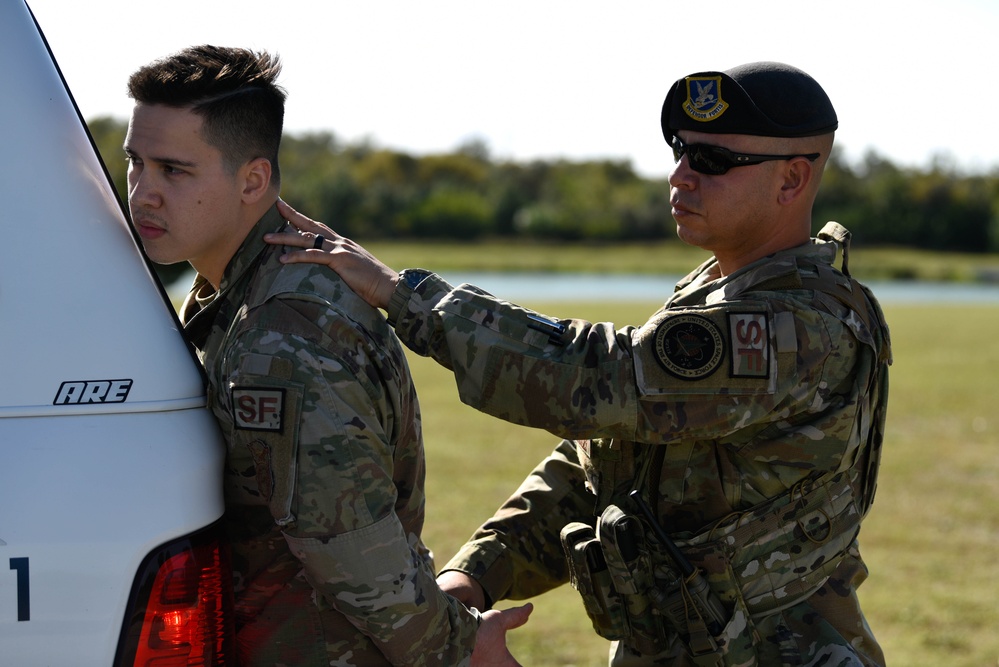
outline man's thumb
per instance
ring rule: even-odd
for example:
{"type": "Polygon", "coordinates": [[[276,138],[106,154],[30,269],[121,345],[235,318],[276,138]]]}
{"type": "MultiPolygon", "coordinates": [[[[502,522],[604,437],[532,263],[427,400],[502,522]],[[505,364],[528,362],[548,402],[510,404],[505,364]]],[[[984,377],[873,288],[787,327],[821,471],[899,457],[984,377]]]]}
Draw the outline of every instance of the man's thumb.
{"type": "Polygon", "coordinates": [[[508,630],[519,627],[527,623],[529,617],[533,610],[533,605],[530,603],[517,607],[503,610],[504,627],[508,630]]]}

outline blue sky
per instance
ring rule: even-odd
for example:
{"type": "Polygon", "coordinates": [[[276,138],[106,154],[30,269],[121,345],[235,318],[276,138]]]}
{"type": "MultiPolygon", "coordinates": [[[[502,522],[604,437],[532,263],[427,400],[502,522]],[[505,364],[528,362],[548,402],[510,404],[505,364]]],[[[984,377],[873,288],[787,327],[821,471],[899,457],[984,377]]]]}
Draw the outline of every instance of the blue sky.
{"type": "Polygon", "coordinates": [[[286,66],[282,81],[289,92],[286,131],[330,130],[346,141],[368,138],[378,145],[422,154],[447,151],[472,138],[484,140],[495,158],[628,159],[645,176],[667,175],[672,163],[658,127],[659,110],[668,87],[675,79],[699,70],[720,70],[754,60],[780,60],[805,69],[825,87],[840,114],[838,142],[852,160],[872,148],[903,166],[926,166],[936,157],[976,172],[999,167],[999,86],[994,85],[999,4],[993,0],[796,2],[721,0],[696,4],[659,0],[503,0],[371,0],[346,2],[342,0],[177,0],[167,3],[144,0],[28,0],[86,119],[105,114],[127,119],[132,104],[124,94],[124,82],[136,66],[196,42],[235,45],[280,53],[286,66]]]}

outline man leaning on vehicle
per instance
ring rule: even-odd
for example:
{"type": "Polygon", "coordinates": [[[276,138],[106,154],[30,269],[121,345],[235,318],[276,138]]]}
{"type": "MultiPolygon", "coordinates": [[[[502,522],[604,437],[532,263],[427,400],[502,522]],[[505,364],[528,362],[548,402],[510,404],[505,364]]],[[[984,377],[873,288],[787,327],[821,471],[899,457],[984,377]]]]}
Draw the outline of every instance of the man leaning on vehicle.
{"type": "Polygon", "coordinates": [[[438,588],[429,551],[423,543],[425,465],[418,400],[402,348],[382,315],[362,301],[333,274],[318,267],[281,265],[281,248],[264,244],[263,235],[287,227],[276,209],[280,179],[278,156],[286,93],[275,83],[281,67],[278,58],[238,48],[192,47],[136,70],[127,86],[135,102],[124,147],[129,162],[128,195],[132,220],[148,256],[157,263],[188,261],[199,272],[182,310],[182,320],[208,375],[210,406],[222,427],[228,449],[224,481],[227,529],[232,548],[236,600],[238,661],[242,665],[421,665],[514,664],[506,650],[474,650],[476,642],[503,645],[505,629],[524,623],[531,608],[480,614],[438,588]]]}

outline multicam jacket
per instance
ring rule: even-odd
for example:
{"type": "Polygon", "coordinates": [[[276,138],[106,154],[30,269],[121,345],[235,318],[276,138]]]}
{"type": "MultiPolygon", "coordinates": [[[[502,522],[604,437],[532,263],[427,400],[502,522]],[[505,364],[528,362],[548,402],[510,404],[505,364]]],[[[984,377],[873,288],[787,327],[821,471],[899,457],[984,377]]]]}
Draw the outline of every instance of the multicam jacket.
{"type": "Polygon", "coordinates": [[[227,525],[232,543],[237,619],[237,650],[240,665],[467,665],[480,618],[437,587],[431,554],[421,540],[425,506],[424,485],[425,463],[418,401],[403,350],[382,316],[359,299],[331,272],[306,264],[282,265],[278,259],[284,248],[265,244],[263,233],[280,230],[285,224],[274,208],[262,218],[228,265],[218,293],[199,275],[183,309],[182,318],[207,372],[210,404],[221,425],[228,449],[224,484],[227,525]]]}
{"type": "MultiPolygon", "coordinates": [[[[832,222],[806,245],[772,255],[722,279],[712,259],[679,283],[673,296],[645,325],[635,328],[549,318],[497,299],[468,284],[454,288],[432,273],[414,286],[402,280],[388,312],[404,344],[454,370],[461,400],[478,410],[566,438],[445,567],[473,575],[491,600],[529,598],[573,579],[598,632],[619,642],[613,664],[690,664],[696,660],[676,629],[651,617],[663,616],[646,589],[661,555],[646,521],[636,562],[647,558],[646,585],[630,570],[601,592],[598,584],[577,581],[579,573],[560,541],[582,523],[592,536],[606,530],[608,516],[641,516],[629,492],[637,490],[663,527],[704,575],[725,609],[728,621],[701,664],[883,664],[883,655],[862,614],[855,589],[868,577],[855,538],[873,496],[887,401],[888,330],[876,301],[860,284],[832,266],[842,243],[845,272],[849,232],[832,222]]],[[[614,569],[610,551],[605,558],[581,568],[614,569]]]]}

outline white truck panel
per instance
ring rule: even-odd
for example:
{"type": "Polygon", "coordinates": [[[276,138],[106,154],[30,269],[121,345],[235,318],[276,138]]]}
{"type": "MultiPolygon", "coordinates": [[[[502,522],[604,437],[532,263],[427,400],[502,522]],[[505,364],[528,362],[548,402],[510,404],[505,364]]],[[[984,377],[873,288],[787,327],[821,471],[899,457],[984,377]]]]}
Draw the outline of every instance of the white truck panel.
{"type": "Polygon", "coordinates": [[[215,419],[207,409],[202,377],[155,275],[148,267],[76,109],[27,6],[20,0],[1,0],[0,5],[0,57],[7,65],[0,76],[0,155],[4,163],[0,195],[0,379],[0,665],[108,666],[113,663],[137,567],[156,547],[214,523],[223,513],[221,483],[224,448],[215,419]]]}
{"type": "MultiPolygon", "coordinates": [[[[179,356],[188,355],[170,307],[158,294],[156,283],[139,252],[129,226],[72,101],[26,6],[16,0],[0,3],[0,57],[5,63],[0,100],[1,156],[4,162],[3,208],[0,214],[0,297],[0,345],[17,353],[0,356],[0,416],[73,411],[95,407],[101,386],[86,385],[77,392],[86,402],[75,402],[71,394],[57,411],[51,408],[64,382],[99,382],[129,380],[127,403],[131,409],[156,408],[162,401],[196,403],[203,394],[202,381],[193,363],[176,363],[179,356]]],[[[105,399],[97,411],[122,409],[120,404],[105,399]]]]}

